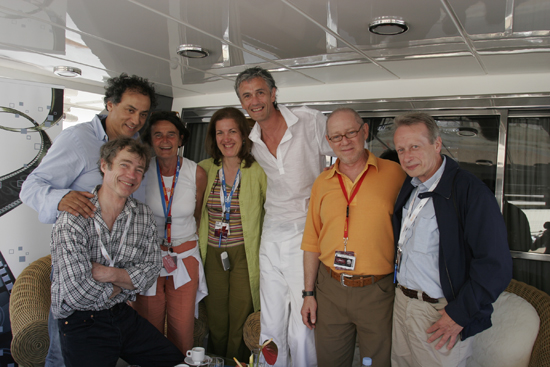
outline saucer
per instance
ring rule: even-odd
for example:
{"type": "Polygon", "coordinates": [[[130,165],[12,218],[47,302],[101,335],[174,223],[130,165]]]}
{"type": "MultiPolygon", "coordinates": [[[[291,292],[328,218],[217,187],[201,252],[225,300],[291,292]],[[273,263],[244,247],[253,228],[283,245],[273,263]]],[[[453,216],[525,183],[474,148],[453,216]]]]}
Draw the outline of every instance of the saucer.
{"type": "Polygon", "coordinates": [[[209,364],[212,360],[212,358],[208,356],[205,356],[205,359],[201,362],[199,363],[195,363],[190,356],[185,358],[185,363],[190,365],[191,366],[204,366],[209,364]]]}

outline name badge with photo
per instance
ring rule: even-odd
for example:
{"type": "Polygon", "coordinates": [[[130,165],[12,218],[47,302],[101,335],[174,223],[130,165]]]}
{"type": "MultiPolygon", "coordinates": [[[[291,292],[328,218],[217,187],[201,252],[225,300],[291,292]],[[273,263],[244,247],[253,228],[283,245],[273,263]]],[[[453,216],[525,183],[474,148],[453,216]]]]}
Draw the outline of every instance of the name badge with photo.
{"type": "Polygon", "coordinates": [[[217,221],[215,224],[215,236],[222,239],[227,239],[227,238],[229,234],[229,223],[222,221],[217,221]]]}
{"type": "Polygon", "coordinates": [[[355,255],[353,251],[336,251],[335,253],[334,266],[336,269],[341,270],[354,270],[355,268],[355,263],[356,259],[355,255]]]}
{"type": "Polygon", "coordinates": [[[163,262],[163,265],[167,272],[170,273],[177,269],[177,265],[176,260],[177,262],[177,257],[174,257],[170,255],[166,255],[162,258],[163,262]]]}

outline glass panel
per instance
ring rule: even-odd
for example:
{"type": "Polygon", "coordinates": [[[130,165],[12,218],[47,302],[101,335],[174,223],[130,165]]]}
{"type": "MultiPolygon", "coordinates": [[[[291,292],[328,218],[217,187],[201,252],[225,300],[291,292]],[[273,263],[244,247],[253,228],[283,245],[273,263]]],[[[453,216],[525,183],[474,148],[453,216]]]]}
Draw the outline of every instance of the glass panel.
{"type": "Polygon", "coordinates": [[[506,164],[504,187],[504,198],[505,206],[503,212],[508,225],[510,249],[527,252],[550,253],[550,138],[549,134],[550,118],[546,117],[538,118],[529,117],[529,118],[509,118],[506,164]]]}
{"type": "MultiPolygon", "coordinates": [[[[483,181],[494,191],[495,183],[499,127],[500,116],[443,116],[445,117],[434,117],[439,126],[443,144],[442,153],[457,161],[461,167],[471,172],[483,181]]],[[[375,155],[391,159],[386,156],[393,147],[393,132],[391,128],[393,122],[393,118],[363,118],[370,125],[369,148],[375,155]]]]}

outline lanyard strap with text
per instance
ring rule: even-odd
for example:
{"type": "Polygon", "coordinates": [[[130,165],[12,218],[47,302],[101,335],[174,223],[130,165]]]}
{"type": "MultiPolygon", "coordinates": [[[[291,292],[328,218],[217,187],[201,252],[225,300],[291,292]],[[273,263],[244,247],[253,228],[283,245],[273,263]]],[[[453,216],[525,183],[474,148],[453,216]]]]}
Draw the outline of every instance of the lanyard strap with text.
{"type": "Polygon", "coordinates": [[[169,198],[160,170],[159,164],[157,159],[157,173],[159,189],[161,197],[165,219],[165,237],[168,243],[172,242],[171,241],[171,225],[172,221],[171,214],[171,210],[175,187],[179,176],[180,168],[180,161],[178,157],[175,174],[173,180],[169,198]]]}
{"type": "MultiPolygon", "coordinates": [[[[219,241],[218,246],[221,247],[222,236],[224,232],[223,228],[224,224],[229,228],[230,212],[232,197],[240,181],[240,167],[235,177],[233,185],[229,194],[228,195],[227,191],[223,165],[219,171],[219,175],[221,182],[222,186],[220,192],[220,198],[222,213],[222,227],[220,231],[219,237],[219,241]]],[[[227,231],[226,235],[229,233],[227,231]]]]}
{"type": "Polygon", "coordinates": [[[222,206],[222,215],[227,222],[229,222],[230,214],[230,210],[232,197],[239,183],[240,179],[240,167],[237,173],[231,190],[229,194],[227,193],[226,184],[223,167],[223,165],[220,171],[220,177],[222,184],[222,189],[220,192],[220,198],[222,206]]]}
{"type": "MultiPolygon", "coordinates": [[[[414,204],[416,199],[418,195],[419,185],[417,189],[416,189],[408,210],[407,215],[404,220],[402,225],[398,242],[398,248],[401,249],[405,241],[405,235],[408,230],[411,229],[416,219],[420,212],[428,202],[429,197],[422,198],[416,208],[414,208],[414,204]]],[[[427,192],[432,192],[437,186],[441,178],[441,175],[431,186],[427,192]]]]}
{"type": "Polygon", "coordinates": [[[359,189],[366,175],[367,171],[365,171],[362,175],[360,179],[354,189],[349,199],[347,193],[343,180],[340,174],[338,174],[338,177],[342,191],[347,202],[346,215],[345,225],[344,230],[344,251],[346,251],[347,244],[348,238],[349,214],[349,205],[353,200],[359,189]]]}
{"type": "MultiPolygon", "coordinates": [[[[105,247],[102,241],[101,236],[101,228],[97,220],[94,220],[94,223],[96,231],[98,236],[98,240],[103,257],[109,262],[109,267],[114,267],[114,259],[110,256],[105,247]]],[[[129,213],[127,221],[125,226],[124,231],[121,237],[120,245],[123,246],[126,241],[126,239],[129,227],[132,217],[132,213],[129,213]]]]}

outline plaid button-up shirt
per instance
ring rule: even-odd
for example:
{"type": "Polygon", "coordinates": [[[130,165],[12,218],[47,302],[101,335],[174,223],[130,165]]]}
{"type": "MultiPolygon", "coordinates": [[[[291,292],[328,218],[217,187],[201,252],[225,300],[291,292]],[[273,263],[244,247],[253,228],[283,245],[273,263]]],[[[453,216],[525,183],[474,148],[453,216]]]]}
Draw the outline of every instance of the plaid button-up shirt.
{"type": "Polygon", "coordinates": [[[52,269],[52,282],[51,291],[53,316],[58,319],[67,317],[75,311],[104,310],[123,302],[135,300],[137,293],[150,288],[159,275],[162,264],[155,220],[149,207],[129,197],[123,209],[116,219],[111,232],[103,221],[97,195],[98,186],[93,192],[96,196],[90,200],[96,207],[95,217],[87,219],[64,212],[59,217],[53,229],[51,239],[52,269]],[[99,226],[103,245],[114,262],[114,267],[125,269],[128,273],[135,288],[134,290],[122,289],[121,293],[110,299],[109,298],[113,291],[113,284],[98,282],[92,278],[92,261],[109,267],[109,262],[103,257],[94,220],[99,226]],[[125,241],[120,243],[130,214],[131,218],[125,241]]]}

